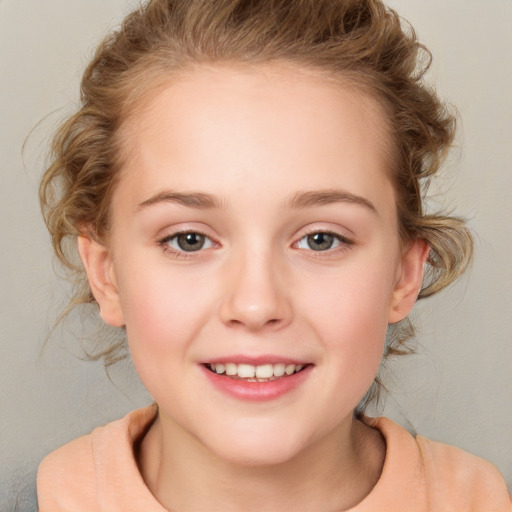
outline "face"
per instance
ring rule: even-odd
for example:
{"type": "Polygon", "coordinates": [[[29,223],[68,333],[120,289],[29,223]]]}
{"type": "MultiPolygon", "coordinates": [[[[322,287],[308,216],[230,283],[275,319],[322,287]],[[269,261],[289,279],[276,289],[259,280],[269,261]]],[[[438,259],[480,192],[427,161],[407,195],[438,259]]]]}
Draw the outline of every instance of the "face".
{"type": "Polygon", "coordinates": [[[160,421],[179,439],[196,443],[225,460],[255,464],[280,463],[349,428],[354,409],[371,384],[381,361],[387,325],[406,316],[418,290],[424,251],[420,246],[402,250],[398,234],[395,195],[389,179],[386,129],[378,106],[372,99],[306,72],[269,66],[238,69],[222,67],[194,69],[151,98],[141,113],[125,122],[123,133],[125,163],[112,202],[112,230],[107,247],[83,239],[81,252],[104,319],[113,325],[125,325],[131,354],[140,378],[160,407],[160,421]]]}

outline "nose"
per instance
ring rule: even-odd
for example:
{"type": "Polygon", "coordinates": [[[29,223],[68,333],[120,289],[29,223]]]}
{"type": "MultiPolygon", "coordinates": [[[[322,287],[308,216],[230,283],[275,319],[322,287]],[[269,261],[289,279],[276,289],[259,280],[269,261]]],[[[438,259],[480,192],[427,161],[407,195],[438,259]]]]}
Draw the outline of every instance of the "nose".
{"type": "Polygon", "coordinates": [[[232,327],[244,327],[250,331],[256,332],[264,329],[277,330],[281,329],[290,323],[292,316],[292,307],[289,291],[286,285],[286,273],[282,267],[272,255],[270,250],[266,253],[253,251],[237,256],[236,261],[229,263],[227,285],[220,308],[220,316],[223,323],[232,327]]]}

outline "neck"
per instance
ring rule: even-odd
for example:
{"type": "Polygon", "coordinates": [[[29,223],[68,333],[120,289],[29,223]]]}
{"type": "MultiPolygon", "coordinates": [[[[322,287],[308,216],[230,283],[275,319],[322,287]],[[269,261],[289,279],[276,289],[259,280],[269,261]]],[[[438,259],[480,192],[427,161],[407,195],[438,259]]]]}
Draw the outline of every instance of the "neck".
{"type": "Polygon", "coordinates": [[[256,511],[261,512],[278,510],[291,511],[345,510],[358,504],[374,487],[381,473],[385,454],[384,441],[378,432],[350,417],[342,428],[332,432],[308,447],[292,459],[280,464],[251,466],[232,463],[218,457],[185,432],[175,425],[169,425],[159,416],[142,441],[139,454],[139,464],[142,475],[149,489],[162,505],[169,510],[220,511],[227,512],[243,510],[249,512],[256,511]]]}

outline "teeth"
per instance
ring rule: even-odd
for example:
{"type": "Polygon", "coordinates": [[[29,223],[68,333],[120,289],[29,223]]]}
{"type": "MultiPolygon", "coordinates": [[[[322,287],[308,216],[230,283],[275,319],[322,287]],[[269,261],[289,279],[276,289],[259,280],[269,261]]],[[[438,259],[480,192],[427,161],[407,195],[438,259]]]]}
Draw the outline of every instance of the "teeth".
{"type": "Polygon", "coordinates": [[[227,363],[225,366],[226,375],[231,376],[233,376],[237,374],[238,369],[236,364],[231,363],[227,363]]]}
{"type": "Polygon", "coordinates": [[[290,364],[286,366],[285,371],[286,374],[289,375],[293,374],[295,370],[295,365],[291,364],[290,364]]]}
{"type": "Polygon", "coordinates": [[[273,370],[273,365],[269,364],[258,366],[257,366],[255,371],[257,379],[258,378],[262,378],[267,379],[273,376],[274,375],[273,370]]]}
{"type": "Polygon", "coordinates": [[[244,379],[266,380],[273,379],[284,376],[285,374],[289,376],[300,371],[304,368],[304,365],[300,365],[290,364],[286,365],[281,363],[273,364],[266,364],[257,366],[246,364],[224,363],[226,364],[218,363],[216,364],[210,364],[209,366],[212,371],[218,374],[224,374],[228,376],[236,377],[244,379]]]}
{"type": "Polygon", "coordinates": [[[256,371],[254,366],[246,364],[239,364],[238,367],[238,371],[237,373],[240,378],[253,378],[255,375],[255,371],[256,371]]]}
{"type": "Polygon", "coordinates": [[[284,375],[286,366],[285,364],[275,364],[277,365],[273,365],[273,372],[275,377],[280,377],[284,375]]]}

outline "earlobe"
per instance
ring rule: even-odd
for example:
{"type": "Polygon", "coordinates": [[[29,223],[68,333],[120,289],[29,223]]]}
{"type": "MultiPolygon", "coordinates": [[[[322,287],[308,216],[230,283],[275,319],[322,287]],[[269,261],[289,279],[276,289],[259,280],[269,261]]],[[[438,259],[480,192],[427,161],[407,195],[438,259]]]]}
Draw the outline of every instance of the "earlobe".
{"type": "Polygon", "coordinates": [[[420,238],[413,242],[402,256],[400,275],[394,290],[391,301],[388,322],[390,324],[396,323],[407,317],[417,299],[419,292],[420,292],[423,278],[423,268],[430,252],[430,248],[426,242],[420,238]]]}
{"type": "Polygon", "coordinates": [[[85,235],[78,236],[78,250],[83,264],[85,268],[92,292],[99,306],[101,316],[106,323],[113,326],[120,327],[124,325],[124,320],[111,256],[107,247],[85,235]]]}

